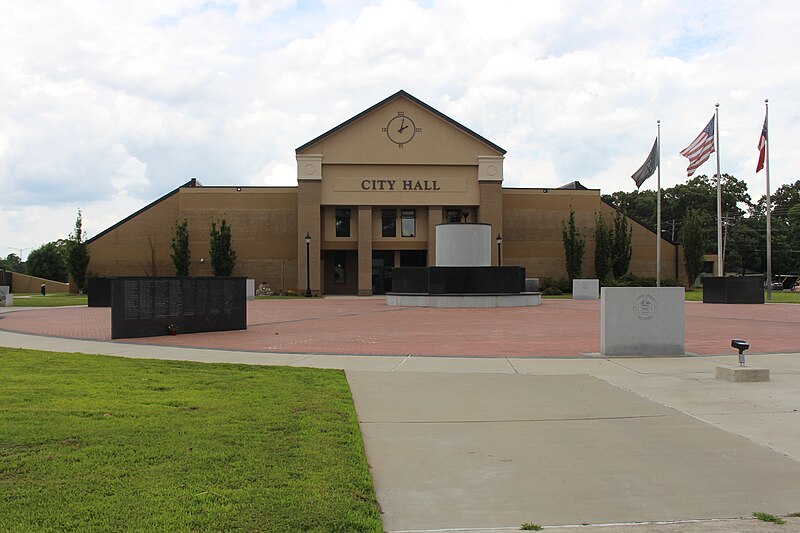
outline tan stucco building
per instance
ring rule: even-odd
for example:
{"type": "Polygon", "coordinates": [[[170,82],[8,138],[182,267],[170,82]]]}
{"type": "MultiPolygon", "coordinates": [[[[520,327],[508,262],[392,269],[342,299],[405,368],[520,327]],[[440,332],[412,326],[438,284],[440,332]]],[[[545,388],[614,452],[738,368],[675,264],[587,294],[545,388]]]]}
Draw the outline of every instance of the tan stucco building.
{"type": "MultiPolygon", "coordinates": [[[[402,90],[296,149],[297,187],[206,187],[192,180],[89,240],[90,276],[174,275],[169,248],[177,221],[188,220],[192,261],[190,275],[210,275],[208,244],[211,221],[224,218],[231,227],[233,244],[238,257],[234,273],[268,283],[273,290],[305,290],[308,278],[313,293],[369,295],[389,291],[391,267],[434,265],[436,224],[465,220],[492,225],[492,235],[502,235],[502,263],[526,267],[528,277],[566,277],[560,227],[572,208],[587,240],[584,274],[592,277],[595,215],[601,212],[608,221],[615,215],[612,208],[600,200],[600,191],[582,188],[577,182],[565,188],[503,188],[503,149],[402,90]]],[[[655,236],[652,230],[632,220],[633,238],[632,273],[642,276],[655,276],[655,236]]],[[[678,264],[679,246],[662,238],[662,277],[682,277],[678,264]]],[[[493,264],[497,263],[497,249],[492,246],[493,264]]]]}

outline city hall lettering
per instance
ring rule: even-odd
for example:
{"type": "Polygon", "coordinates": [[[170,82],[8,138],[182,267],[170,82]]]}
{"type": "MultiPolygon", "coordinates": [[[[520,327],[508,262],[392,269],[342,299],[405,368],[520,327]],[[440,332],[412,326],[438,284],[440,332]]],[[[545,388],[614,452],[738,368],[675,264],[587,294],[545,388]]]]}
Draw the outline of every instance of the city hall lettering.
{"type": "Polygon", "coordinates": [[[396,190],[409,191],[437,191],[441,190],[436,180],[398,180],[376,179],[366,179],[361,181],[361,189],[368,191],[392,191],[396,190]]]}

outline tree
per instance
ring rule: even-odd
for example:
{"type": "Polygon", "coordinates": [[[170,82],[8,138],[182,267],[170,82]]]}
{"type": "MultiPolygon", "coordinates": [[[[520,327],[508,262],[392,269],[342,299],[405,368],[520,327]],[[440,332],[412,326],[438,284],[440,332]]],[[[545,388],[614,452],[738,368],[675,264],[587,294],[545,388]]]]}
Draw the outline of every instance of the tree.
{"type": "Polygon", "coordinates": [[[15,272],[21,273],[25,273],[25,269],[20,257],[13,253],[11,253],[4,259],[0,259],[0,268],[15,272]]]}
{"type": "MultiPolygon", "coordinates": [[[[786,219],[790,210],[794,207],[800,205],[800,179],[792,184],[784,184],[771,194],[772,211],[772,215],[779,219],[786,219]]],[[[764,195],[758,202],[764,204],[767,202],[764,195]]]]}
{"type": "Polygon", "coordinates": [[[607,280],[612,269],[612,244],[614,239],[613,230],[604,220],[602,213],[599,213],[596,218],[595,231],[595,256],[594,261],[596,277],[601,281],[607,280]]]}
{"type": "Polygon", "coordinates": [[[79,209],[74,230],[71,234],[66,246],[66,261],[69,274],[75,282],[78,288],[79,292],[84,293],[87,281],[87,270],[90,259],[88,249],[84,240],[84,233],[82,229],[82,215],[79,209]]]}
{"type": "Polygon", "coordinates": [[[30,275],[56,281],[67,282],[67,269],[64,255],[63,244],[58,241],[47,243],[34,250],[29,254],[27,262],[27,270],[30,275]]]}
{"type": "Polygon", "coordinates": [[[212,221],[210,235],[210,246],[209,251],[210,255],[212,275],[217,276],[231,276],[236,262],[236,253],[232,247],[231,234],[231,230],[223,217],[218,230],[216,226],[216,222],[212,221]]]}
{"type": "MultiPolygon", "coordinates": [[[[717,201],[716,178],[700,175],[689,180],[684,184],[679,184],[671,188],[664,190],[662,201],[662,215],[664,219],[682,221],[690,209],[700,210],[705,213],[717,214],[717,201]]],[[[722,195],[722,208],[723,216],[735,219],[741,218],[746,212],[738,206],[741,204],[749,208],[752,204],[751,198],[747,191],[746,183],[728,174],[723,174],[721,183],[722,195]]]]}
{"type": "Polygon", "coordinates": [[[562,236],[565,252],[565,258],[567,274],[570,280],[581,278],[585,247],[585,240],[580,231],[576,228],[575,221],[575,212],[571,209],[568,223],[562,222],[562,236]]]}
{"type": "Polygon", "coordinates": [[[190,258],[188,222],[185,218],[181,224],[176,222],[175,229],[175,234],[170,245],[171,251],[171,256],[176,272],[176,276],[185,277],[189,276],[190,258]]]}
{"type": "Polygon", "coordinates": [[[693,286],[697,277],[702,270],[704,262],[704,257],[708,244],[708,240],[705,227],[708,222],[707,217],[701,212],[691,208],[684,219],[681,231],[681,238],[684,248],[685,268],[689,282],[689,287],[693,286]]]}
{"type": "Polygon", "coordinates": [[[656,210],[656,192],[653,190],[642,190],[629,193],[620,191],[609,195],[603,195],[602,199],[617,210],[621,210],[629,216],[641,223],[655,228],[657,215],[656,210]]]}
{"type": "Polygon", "coordinates": [[[621,210],[617,210],[614,221],[612,247],[611,245],[612,270],[614,277],[619,278],[623,277],[628,272],[632,253],[632,229],[628,227],[628,222],[627,217],[621,210]]]}

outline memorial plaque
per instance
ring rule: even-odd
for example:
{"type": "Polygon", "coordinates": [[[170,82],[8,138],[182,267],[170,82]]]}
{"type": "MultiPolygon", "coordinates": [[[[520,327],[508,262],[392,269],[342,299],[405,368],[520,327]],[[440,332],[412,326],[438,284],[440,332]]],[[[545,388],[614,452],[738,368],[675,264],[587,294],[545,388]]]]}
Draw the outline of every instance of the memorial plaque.
{"type": "Polygon", "coordinates": [[[169,326],[176,326],[180,334],[199,332],[246,329],[246,278],[190,278],[116,278],[111,281],[112,309],[112,339],[167,335],[169,326]]]}
{"type": "Polygon", "coordinates": [[[518,294],[525,291],[525,268],[517,266],[489,267],[436,267],[397,267],[392,269],[392,293],[399,294],[423,294],[440,295],[449,294],[453,295],[464,294],[518,294]]]}
{"type": "Polygon", "coordinates": [[[703,295],[703,303],[740,304],[764,304],[764,278],[761,276],[741,276],[737,277],[702,277],[703,295]]]}
{"type": "Polygon", "coordinates": [[[223,307],[222,312],[226,315],[231,315],[233,311],[233,300],[235,293],[234,283],[230,280],[225,280],[223,283],[223,307]]]}
{"type": "Polygon", "coordinates": [[[196,298],[195,302],[196,308],[196,315],[201,316],[208,314],[209,310],[209,283],[208,279],[196,279],[196,298]]]}
{"type": "Polygon", "coordinates": [[[153,281],[153,291],[154,317],[161,318],[167,317],[171,314],[169,313],[170,303],[169,281],[165,280],[153,281]]]}
{"type": "Polygon", "coordinates": [[[139,295],[139,284],[135,281],[123,281],[124,293],[123,298],[124,304],[124,318],[127,320],[135,320],[139,318],[139,308],[140,304],[139,295]]]}
{"type": "Polygon", "coordinates": [[[111,302],[112,298],[111,291],[111,278],[89,278],[87,290],[88,302],[88,307],[111,307],[111,302]]]}
{"type": "Polygon", "coordinates": [[[196,292],[197,292],[195,280],[191,279],[181,279],[182,301],[182,314],[185,316],[194,316],[196,311],[196,292]]]}
{"type": "Polygon", "coordinates": [[[139,283],[139,319],[149,319],[153,317],[154,313],[155,304],[153,300],[153,283],[152,279],[141,280],[139,283]]]}
{"type": "Polygon", "coordinates": [[[210,297],[209,302],[209,314],[214,315],[221,314],[223,303],[224,293],[223,288],[223,284],[219,283],[212,283],[209,288],[210,297]]]}
{"type": "Polygon", "coordinates": [[[170,294],[169,307],[169,315],[173,317],[180,316],[183,314],[183,295],[181,285],[181,281],[177,279],[169,281],[169,290],[170,294]]]}

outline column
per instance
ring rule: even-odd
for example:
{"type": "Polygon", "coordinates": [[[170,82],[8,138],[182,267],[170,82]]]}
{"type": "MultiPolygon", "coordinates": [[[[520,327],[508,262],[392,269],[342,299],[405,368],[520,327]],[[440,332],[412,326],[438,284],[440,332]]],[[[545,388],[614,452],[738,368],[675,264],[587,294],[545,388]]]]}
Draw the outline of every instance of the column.
{"type": "Polygon", "coordinates": [[[297,155],[298,178],[297,239],[297,290],[302,293],[306,290],[306,248],[305,237],[307,233],[311,238],[309,254],[310,286],[313,294],[319,294],[321,290],[321,213],[320,204],[321,200],[322,160],[322,155],[297,155]]]}
{"type": "Polygon", "coordinates": [[[367,296],[372,295],[372,206],[358,206],[358,287],[357,294],[360,296],[367,296]]]}
{"type": "Polygon", "coordinates": [[[478,176],[480,199],[480,204],[478,210],[478,222],[492,224],[492,256],[491,265],[498,265],[498,260],[497,248],[495,244],[495,237],[503,232],[502,221],[503,208],[502,201],[503,161],[503,156],[478,156],[478,176]]]}

